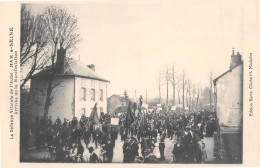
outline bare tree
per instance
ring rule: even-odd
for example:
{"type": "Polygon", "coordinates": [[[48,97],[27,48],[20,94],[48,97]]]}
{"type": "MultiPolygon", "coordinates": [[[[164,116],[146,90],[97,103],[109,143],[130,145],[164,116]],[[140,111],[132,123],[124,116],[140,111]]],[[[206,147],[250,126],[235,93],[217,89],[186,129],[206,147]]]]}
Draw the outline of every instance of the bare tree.
{"type": "Polygon", "coordinates": [[[180,98],[180,91],[182,87],[181,80],[180,78],[177,83],[177,91],[178,99],[178,103],[179,105],[181,101],[180,98]]]}
{"type": "Polygon", "coordinates": [[[193,84],[192,89],[192,108],[195,109],[196,108],[196,104],[195,101],[196,103],[195,99],[196,101],[196,97],[197,91],[196,86],[197,85],[193,84]]]}
{"type": "Polygon", "coordinates": [[[51,104],[51,100],[52,100],[51,96],[53,88],[58,85],[54,82],[55,70],[56,70],[55,65],[55,61],[58,49],[63,49],[68,53],[73,50],[78,42],[80,42],[80,36],[78,33],[77,19],[76,17],[72,15],[67,13],[66,9],[60,9],[54,6],[51,6],[46,8],[42,16],[43,16],[43,23],[47,28],[46,33],[50,38],[50,45],[52,49],[51,55],[51,59],[50,74],[48,83],[47,92],[44,108],[44,117],[46,118],[48,115],[49,107],[51,104]]]}
{"type": "Polygon", "coordinates": [[[46,28],[42,21],[42,15],[39,15],[35,17],[32,15],[30,10],[26,4],[22,4],[21,11],[21,24],[20,45],[20,66],[23,70],[23,74],[25,74],[25,77],[21,79],[20,89],[22,89],[26,83],[32,76],[35,72],[37,70],[41,69],[46,65],[48,61],[46,58],[46,53],[48,52],[48,48],[46,47],[49,41],[49,37],[45,34],[46,30],[46,28]]]}
{"type": "Polygon", "coordinates": [[[160,71],[159,73],[158,82],[159,96],[159,103],[161,103],[161,92],[162,78],[160,71]]]}
{"type": "Polygon", "coordinates": [[[198,107],[200,95],[200,86],[198,84],[197,95],[196,99],[197,105],[198,107]]]}
{"type": "Polygon", "coordinates": [[[169,93],[169,84],[170,76],[169,71],[167,66],[165,73],[166,87],[166,107],[168,105],[169,93]]]}
{"type": "Polygon", "coordinates": [[[175,78],[175,68],[173,64],[172,69],[170,81],[172,86],[173,96],[172,104],[175,105],[175,89],[176,85],[175,78]]]}
{"type": "Polygon", "coordinates": [[[189,80],[186,80],[185,85],[186,83],[186,102],[188,108],[190,104],[189,103],[190,87],[190,83],[189,80]]]}

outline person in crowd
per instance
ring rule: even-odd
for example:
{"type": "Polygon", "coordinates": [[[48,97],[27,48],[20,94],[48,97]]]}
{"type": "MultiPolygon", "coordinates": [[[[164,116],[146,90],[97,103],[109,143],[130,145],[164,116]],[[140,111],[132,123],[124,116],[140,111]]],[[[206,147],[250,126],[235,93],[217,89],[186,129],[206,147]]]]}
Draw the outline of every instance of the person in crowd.
{"type": "Polygon", "coordinates": [[[98,126],[94,132],[94,137],[95,147],[97,150],[98,147],[98,143],[99,145],[102,137],[101,136],[101,132],[99,128],[98,126]]]}
{"type": "Polygon", "coordinates": [[[78,148],[77,143],[75,142],[72,143],[72,148],[70,149],[68,157],[70,161],[74,162],[75,164],[77,160],[78,148]]]}
{"type": "Polygon", "coordinates": [[[132,137],[131,138],[131,146],[130,144],[132,152],[132,153],[134,157],[139,156],[139,151],[138,153],[139,148],[138,143],[136,138],[132,137]]]}
{"type": "Polygon", "coordinates": [[[133,150],[132,152],[131,146],[131,142],[129,137],[127,137],[124,143],[123,148],[123,155],[124,153],[123,163],[133,163],[134,159],[133,150]]]}
{"type": "Polygon", "coordinates": [[[172,152],[174,157],[174,162],[179,163],[203,163],[207,157],[205,147],[205,145],[200,145],[203,138],[203,131],[206,126],[206,135],[211,137],[216,129],[215,118],[214,112],[205,115],[205,112],[190,113],[179,111],[173,113],[163,108],[163,111],[157,112],[154,110],[146,112],[145,117],[139,112],[135,115],[134,120],[130,127],[126,127],[126,114],[121,114],[118,126],[111,126],[109,123],[109,115],[105,114],[99,117],[101,128],[94,129],[93,122],[83,115],[78,122],[77,116],[70,121],[64,118],[63,124],[58,117],[52,125],[51,118],[41,119],[36,123],[32,136],[36,137],[36,146],[39,148],[47,147],[56,150],[56,160],[60,162],[64,161],[77,162],[113,162],[114,148],[117,147],[117,141],[118,129],[121,136],[121,140],[124,141],[122,148],[124,156],[123,163],[131,163],[135,162],[135,158],[142,158],[148,162],[156,163],[156,159],[161,161],[165,160],[164,151],[166,143],[173,143],[171,140],[177,141],[172,152]],[[93,147],[88,148],[91,143],[91,138],[93,141],[96,149],[101,145],[105,158],[100,161],[96,161],[93,147]],[[84,151],[82,144],[87,147],[89,152],[84,151]],[[141,143],[141,153],[139,156],[139,143],[141,143]],[[86,155],[88,159],[84,159],[86,155]]]}
{"type": "Polygon", "coordinates": [[[84,148],[81,143],[81,140],[78,140],[77,144],[78,148],[77,153],[77,162],[83,162],[83,158],[84,148]]]}
{"type": "Polygon", "coordinates": [[[148,150],[147,148],[145,151],[145,156],[143,162],[144,163],[159,163],[159,159],[157,158],[156,157],[155,151],[156,152],[154,149],[154,148],[155,147],[153,143],[148,150]]]}
{"type": "Polygon", "coordinates": [[[111,138],[112,146],[115,147],[115,142],[117,139],[118,132],[116,131],[114,127],[113,127],[110,134],[112,134],[110,136],[111,138]]]}
{"type": "Polygon", "coordinates": [[[207,158],[207,153],[205,147],[205,143],[202,143],[202,154],[201,163],[205,163],[205,161],[207,158]]]}
{"type": "Polygon", "coordinates": [[[184,159],[184,148],[180,141],[181,140],[177,140],[177,143],[175,144],[174,145],[173,151],[172,151],[174,158],[175,159],[173,159],[175,163],[183,163],[184,159]]]}
{"type": "Polygon", "coordinates": [[[158,160],[162,158],[161,157],[159,146],[159,144],[157,141],[154,145],[153,153],[158,160]]]}
{"type": "Polygon", "coordinates": [[[88,125],[85,125],[84,127],[83,134],[83,138],[85,145],[86,143],[87,149],[90,142],[91,135],[90,130],[88,125]]]}
{"type": "Polygon", "coordinates": [[[99,162],[102,163],[108,163],[108,158],[105,148],[105,146],[107,145],[103,144],[102,143],[99,155],[99,162]]]}
{"type": "Polygon", "coordinates": [[[107,161],[108,163],[112,163],[114,152],[113,153],[114,147],[115,146],[111,143],[111,139],[109,138],[108,138],[104,148],[106,152],[106,155],[108,160],[107,161]]]}
{"type": "MultiPolygon", "coordinates": [[[[121,141],[124,141],[124,128],[122,122],[121,122],[121,125],[120,125],[120,136],[121,136],[121,141]]],[[[121,121],[121,120],[120,120],[121,121]]]]}
{"type": "Polygon", "coordinates": [[[62,157],[61,161],[64,160],[65,162],[69,161],[68,158],[70,151],[70,147],[71,147],[68,142],[66,142],[63,144],[62,151],[62,157]]]}
{"type": "MultiPolygon", "coordinates": [[[[89,150],[84,150],[82,157],[83,162],[85,163],[89,163],[89,161],[90,155],[89,150]]],[[[88,147],[86,144],[86,149],[88,149],[88,147]]]]}
{"type": "Polygon", "coordinates": [[[161,157],[160,160],[163,160],[161,161],[165,160],[164,152],[165,146],[165,134],[166,136],[165,132],[162,132],[162,136],[160,138],[158,142],[159,142],[159,148],[161,157]]]}
{"type": "Polygon", "coordinates": [[[92,146],[88,148],[90,155],[89,159],[89,163],[99,163],[99,160],[97,155],[94,151],[94,149],[92,146]]]}

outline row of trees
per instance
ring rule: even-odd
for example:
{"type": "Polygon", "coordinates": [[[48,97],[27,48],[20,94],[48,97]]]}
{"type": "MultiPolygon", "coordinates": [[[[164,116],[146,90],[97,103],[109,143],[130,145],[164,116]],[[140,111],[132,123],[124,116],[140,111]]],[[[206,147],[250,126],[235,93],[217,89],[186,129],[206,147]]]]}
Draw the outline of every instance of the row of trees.
{"type": "Polygon", "coordinates": [[[175,65],[170,66],[172,67],[168,67],[163,71],[159,72],[158,83],[159,103],[163,103],[162,100],[162,88],[165,87],[166,89],[166,97],[165,104],[168,105],[178,105],[182,104],[182,107],[185,108],[185,107],[196,108],[200,105],[203,104],[208,104],[212,105],[213,101],[213,90],[212,86],[213,78],[213,74],[214,73],[210,72],[209,77],[209,86],[202,88],[200,85],[193,82],[185,77],[185,72],[179,73],[177,76],[175,65]],[[172,92],[172,96],[171,103],[169,96],[171,90],[172,92]]]}
{"type": "Polygon", "coordinates": [[[70,55],[76,48],[76,46],[81,40],[80,36],[78,32],[78,20],[75,16],[68,13],[66,9],[57,8],[56,6],[50,6],[46,8],[43,12],[36,15],[33,15],[31,10],[27,4],[22,4],[21,9],[21,22],[20,45],[20,64],[22,76],[20,83],[20,88],[22,92],[25,85],[32,77],[36,72],[45,68],[49,66],[50,74],[48,84],[47,93],[44,110],[44,115],[47,116],[49,107],[51,103],[51,95],[53,88],[57,85],[54,83],[55,67],[55,63],[58,49],[65,49],[67,54],[70,55]]]}

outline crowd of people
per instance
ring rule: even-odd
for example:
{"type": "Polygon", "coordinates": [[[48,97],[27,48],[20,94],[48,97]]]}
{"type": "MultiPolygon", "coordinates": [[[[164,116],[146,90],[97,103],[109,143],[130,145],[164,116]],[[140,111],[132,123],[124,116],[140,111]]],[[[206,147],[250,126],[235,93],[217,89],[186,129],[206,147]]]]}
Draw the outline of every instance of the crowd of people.
{"type": "MultiPolygon", "coordinates": [[[[43,119],[35,122],[35,146],[39,149],[45,149],[49,151],[51,155],[51,159],[56,162],[78,162],[101,163],[109,163],[113,162],[114,149],[116,144],[116,140],[122,141],[123,163],[159,163],[165,161],[165,142],[167,138],[172,141],[166,141],[174,144],[172,151],[172,163],[203,163],[207,157],[205,147],[203,131],[206,136],[213,136],[214,131],[216,130],[215,113],[211,112],[198,112],[194,113],[190,112],[165,110],[159,111],[155,110],[149,111],[137,110],[132,122],[129,123],[128,114],[117,114],[113,116],[102,113],[99,118],[99,124],[95,124],[87,117],[83,115],[79,120],[75,117],[70,121],[64,119],[63,123],[59,117],[53,124],[51,117],[47,120],[43,119]],[[119,125],[110,125],[110,117],[115,117],[119,118],[119,125]],[[100,151],[96,152],[97,148],[100,151]]],[[[31,132],[29,129],[22,141],[27,142],[26,137],[28,138],[31,132]]],[[[26,147],[29,144],[22,144],[26,147]]]]}
{"type": "MultiPolygon", "coordinates": [[[[115,146],[115,141],[118,136],[118,132],[115,127],[109,125],[105,119],[109,115],[102,114],[99,120],[100,124],[93,124],[89,119],[89,118],[83,115],[79,120],[75,117],[69,122],[65,117],[62,124],[60,117],[58,117],[53,124],[51,117],[47,120],[36,121],[35,126],[35,145],[37,149],[44,149],[48,150],[51,154],[53,160],[57,162],[88,162],[92,163],[105,162],[112,162],[113,156],[113,150],[115,146]],[[100,157],[94,152],[99,146],[101,148],[100,157]],[[94,146],[89,146],[90,142],[94,142],[94,146]]],[[[28,130],[25,136],[24,142],[30,142],[25,138],[29,138],[31,130],[28,130]]],[[[24,144],[25,147],[30,144],[24,144]]]]}
{"type": "MultiPolygon", "coordinates": [[[[207,157],[205,148],[205,144],[203,141],[204,136],[203,133],[205,133],[205,136],[212,137],[216,128],[215,114],[210,112],[200,112],[196,113],[184,112],[180,112],[165,110],[158,112],[155,110],[145,113],[145,116],[141,116],[137,115],[135,122],[132,123],[129,128],[125,128],[124,122],[122,121],[120,127],[120,132],[122,141],[129,135],[129,137],[133,137],[134,141],[141,144],[141,157],[135,152],[129,152],[124,149],[124,158],[131,158],[128,153],[131,153],[132,157],[136,157],[135,162],[142,162],[146,163],[148,162],[157,163],[165,160],[164,152],[165,146],[165,139],[169,137],[171,143],[174,143],[174,147],[172,151],[173,157],[171,162],[178,163],[203,163],[207,157]]],[[[133,148],[132,151],[136,151],[136,145],[131,146],[127,138],[123,146],[133,148]]],[[[123,115],[122,119],[126,119],[123,115]]],[[[129,159],[133,162],[135,160],[129,159]]]]}

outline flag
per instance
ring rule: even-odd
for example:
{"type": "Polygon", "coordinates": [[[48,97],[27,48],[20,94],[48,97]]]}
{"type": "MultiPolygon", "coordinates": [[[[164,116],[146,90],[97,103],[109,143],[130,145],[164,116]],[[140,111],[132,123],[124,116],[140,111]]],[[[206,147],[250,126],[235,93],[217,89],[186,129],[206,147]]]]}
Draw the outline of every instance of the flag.
{"type": "Polygon", "coordinates": [[[142,100],[142,96],[140,94],[139,105],[139,112],[141,112],[142,108],[143,101],[142,100]]]}
{"type": "Polygon", "coordinates": [[[141,114],[142,118],[141,119],[141,124],[142,126],[146,125],[146,115],[145,111],[142,111],[141,114]]]}
{"type": "Polygon", "coordinates": [[[131,102],[129,102],[129,103],[126,116],[126,127],[128,128],[134,121],[134,117],[131,107],[131,102]]]}
{"type": "Polygon", "coordinates": [[[99,121],[97,111],[97,102],[94,106],[94,107],[90,115],[89,120],[94,124],[99,124],[99,121]]]}
{"type": "Polygon", "coordinates": [[[134,117],[136,117],[137,104],[134,102],[133,109],[134,107],[134,117]]]}

